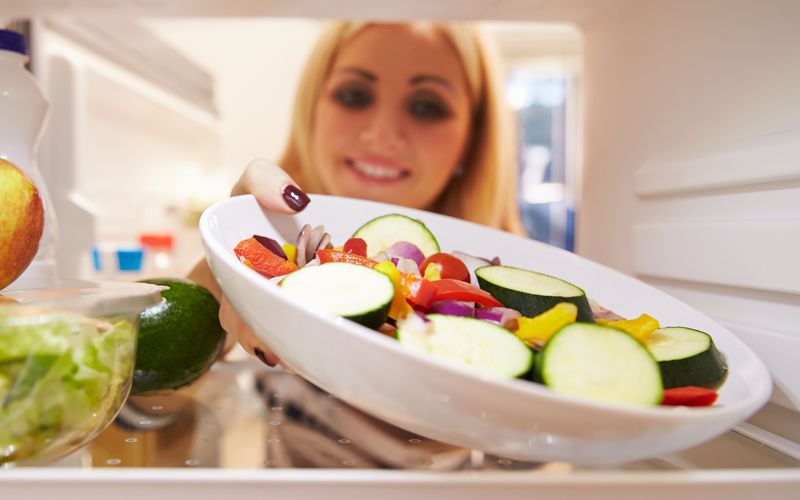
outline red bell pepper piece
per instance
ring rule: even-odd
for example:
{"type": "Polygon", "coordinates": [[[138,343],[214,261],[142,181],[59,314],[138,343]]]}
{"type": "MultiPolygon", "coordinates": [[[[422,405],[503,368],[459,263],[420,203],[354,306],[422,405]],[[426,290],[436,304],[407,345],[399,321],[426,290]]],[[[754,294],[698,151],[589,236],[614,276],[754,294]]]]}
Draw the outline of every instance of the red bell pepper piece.
{"type": "Polygon", "coordinates": [[[681,387],[677,387],[664,390],[662,405],[679,406],[679,405],[688,406],[711,406],[716,400],[718,396],[717,392],[713,390],[701,387],[693,386],[685,386],[681,387]]]}
{"type": "Polygon", "coordinates": [[[234,252],[241,262],[263,275],[269,278],[285,275],[298,269],[297,265],[285,259],[280,257],[265,247],[253,237],[240,241],[234,249],[234,252]]]}
{"type": "Polygon", "coordinates": [[[434,300],[437,291],[432,282],[419,276],[412,274],[407,274],[401,273],[401,290],[405,299],[413,306],[418,306],[422,308],[427,309],[434,300]]]}
{"type": "Polygon", "coordinates": [[[330,249],[317,250],[316,256],[320,261],[320,263],[339,262],[346,262],[365,266],[371,268],[375,266],[375,262],[367,258],[354,253],[330,249]]]}
{"type": "Polygon", "coordinates": [[[361,238],[349,238],[345,243],[343,247],[343,251],[355,254],[367,258],[367,245],[365,241],[361,238]]]}
{"type": "Polygon", "coordinates": [[[493,297],[492,295],[476,286],[470,284],[463,281],[452,279],[443,279],[430,282],[436,287],[436,294],[434,300],[457,300],[475,302],[487,307],[503,307],[503,304],[493,297]]]}

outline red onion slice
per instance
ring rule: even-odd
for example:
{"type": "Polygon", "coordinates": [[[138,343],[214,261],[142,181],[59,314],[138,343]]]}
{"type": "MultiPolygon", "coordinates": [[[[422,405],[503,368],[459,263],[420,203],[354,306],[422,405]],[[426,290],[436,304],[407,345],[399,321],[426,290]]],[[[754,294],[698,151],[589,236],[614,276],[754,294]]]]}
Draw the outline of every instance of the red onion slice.
{"type": "Polygon", "coordinates": [[[471,283],[477,285],[479,282],[475,274],[475,270],[480,267],[491,265],[489,260],[478,257],[459,251],[455,251],[451,254],[463,262],[469,270],[470,274],[471,283]]]}
{"type": "Polygon", "coordinates": [[[307,260],[306,255],[310,234],[312,229],[309,224],[305,224],[301,229],[296,240],[296,264],[300,267],[304,266],[307,260]]]}
{"type": "Polygon", "coordinates": [[[508,328],[509,324],[521,316],[519,312],[511,308],[499,307],[482,307],[476,309],[474,315],[475,319],[480,319],[496,323],[505,328],[508,328]]]}
{"type": "Polygon", "coordinates": [[[414,310],[412,314],[419,318],[420,319],[425,323],[431,323],[431,320],[427,318],[426,314],[420,311],[414,310]]]}
{"type": "Polygon", "coordinates": [[[271,252],[277,256],[288,260],[286,255],[281,245],[275,240],[271,238],[265,236],[257,235],[253,235],[253,238],[257,241],[264,247],[271,252]]]}
{"type": "Polygon", "coordinates": [[[389,247],[386,251],[390,258],[400,257],[412,260],[419,266],[425,257],[421,250],[414,244],[406,241],[398,241],[389,247]]]}
{"type": "Polygon", "coordinates": [[[592,299],[588,299],[593,315],[594,319],[618,320],[625,319],[625,318],[610,310],[602,306],[598,303],[592,299]]]}
{"type": "Polygon", "coordinates": [[[467,317],[473,317],[475,310],[474,303],[455,300],[441,300],[432,303],[428,314],[438,314],[467,317]]]}
{"type": "Polygon", "coordinates": [[[407,258],[399,257],[395,257],[390,260],[395,264],[396,267],[401,273],[414,275],[419,276],[421,275],[419,268],[416,262],[411,259],[407,258]]]}
{"type": "Polygon", "coordinates": [[[384,250],[369,257],[369,259],[378,262],[388,261],[391,260],[384,250]]]}

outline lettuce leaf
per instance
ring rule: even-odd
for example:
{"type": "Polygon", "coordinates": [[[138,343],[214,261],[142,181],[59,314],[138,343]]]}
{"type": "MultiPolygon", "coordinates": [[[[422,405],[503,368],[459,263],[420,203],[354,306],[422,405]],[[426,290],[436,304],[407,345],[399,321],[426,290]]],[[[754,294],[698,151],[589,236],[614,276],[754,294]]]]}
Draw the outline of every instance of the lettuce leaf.
{"type": "Polygon", "coordinates": [[[135,328],[128,320],[119,320],[112,323],[97,322],[65,313],[48,313],[37,316],[14,316],[14,308],[1,308],[0,313],[0,463],[22,461],[33,458],[53,458],[83,443],[104,427],[114,416],[128,394],[135,356],[135,328]]]}

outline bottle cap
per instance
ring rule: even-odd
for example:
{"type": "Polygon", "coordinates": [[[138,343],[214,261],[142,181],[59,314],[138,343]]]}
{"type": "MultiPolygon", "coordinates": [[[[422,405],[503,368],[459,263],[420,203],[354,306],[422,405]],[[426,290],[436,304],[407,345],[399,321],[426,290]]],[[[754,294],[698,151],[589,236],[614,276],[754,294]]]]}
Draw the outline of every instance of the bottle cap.
{"type": "Polygon", "coordinates": [[[142,270],[143,250],[141,247],[131,247],[129,248],[120,248],[117,250],[118,270],[126,272],[137,272],[142,270]]]}
{"type": "Polygon", "coordinates": [[[27,56],[27,50],[25,38],[22,34],[10,30],[0,29],[0,50],[13,51],[27,56]]]}
{"type": "Polygon", "coordinates": [[[139,236],[139,243],[147,248],[169,250],[173,249],[174,243],[174,236],[170,233],[141,233],[139,236]]]}

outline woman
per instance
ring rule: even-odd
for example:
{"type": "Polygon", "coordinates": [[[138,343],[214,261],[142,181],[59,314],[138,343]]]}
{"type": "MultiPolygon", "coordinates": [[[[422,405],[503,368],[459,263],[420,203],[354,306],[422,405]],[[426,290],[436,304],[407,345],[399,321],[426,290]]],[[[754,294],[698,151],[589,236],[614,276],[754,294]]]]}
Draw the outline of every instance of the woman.
{"type": "MultiPolygon", "coordinates": [[[[508,111],[504,108],[501,84],[496,78],[495,57],[477,28],[468,24],[444,23],[379,24],[336,22],[324,30],[305,67],[297,94],[290,139],[278,167],[264,160],[253,160],[235,186],[231,194],[253,193],[265,208],[289,214],[303,209],[310,200],[298,186],[312,192],[368,199],[434,211],[522,234],[516,199],[516,136],[508,111]]],[[[254,336],[222,296],[220,315],[223,326],[246,350],[273,366],[278,359],[254,336]]],[[[204,261],[189,276],[220,297],[220,291],[204,261]]]]}

